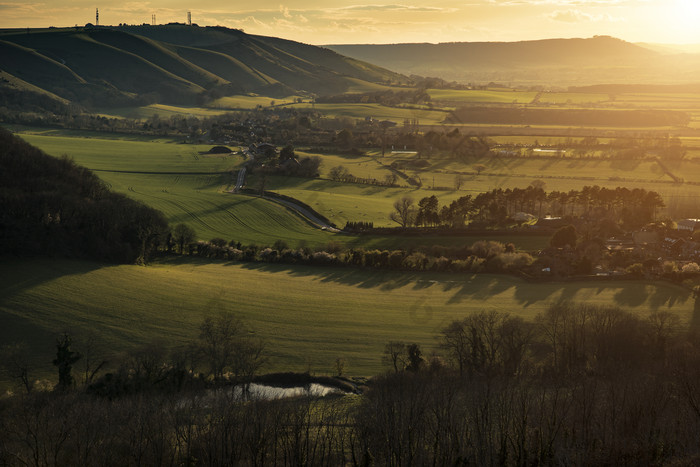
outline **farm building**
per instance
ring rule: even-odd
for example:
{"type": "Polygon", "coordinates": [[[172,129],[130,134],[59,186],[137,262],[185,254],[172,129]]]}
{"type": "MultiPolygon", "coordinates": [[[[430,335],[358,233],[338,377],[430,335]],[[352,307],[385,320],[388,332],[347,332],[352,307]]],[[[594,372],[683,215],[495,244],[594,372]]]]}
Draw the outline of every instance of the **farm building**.
{"type": "Polygon", "coordinates": [[[685,219],[677,222],[677,230],[693,232],[700,229],[700,219],[685,219]]]}

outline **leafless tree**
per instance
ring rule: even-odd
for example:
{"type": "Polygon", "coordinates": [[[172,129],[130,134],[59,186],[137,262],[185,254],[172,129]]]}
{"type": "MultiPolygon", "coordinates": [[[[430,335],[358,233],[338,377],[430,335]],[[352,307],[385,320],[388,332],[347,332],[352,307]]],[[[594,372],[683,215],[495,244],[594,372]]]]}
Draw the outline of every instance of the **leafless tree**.
{"type": "Polygon", "coordinates": [[[385,345],[383,359],[384,363],[393,368],[394,372],[402,371],[406,365],[406,343],[399,341],[391,341],[385,345]]]}
{"type": "Polygon", "coordinates": [[[408,227],[414,223],[417,211],[416,206],[415,208],[413,198],[405,196],[395,202],[393,206],[395,210],[390,213],[390,219],[398,224],[402,227],[408,227]]]}

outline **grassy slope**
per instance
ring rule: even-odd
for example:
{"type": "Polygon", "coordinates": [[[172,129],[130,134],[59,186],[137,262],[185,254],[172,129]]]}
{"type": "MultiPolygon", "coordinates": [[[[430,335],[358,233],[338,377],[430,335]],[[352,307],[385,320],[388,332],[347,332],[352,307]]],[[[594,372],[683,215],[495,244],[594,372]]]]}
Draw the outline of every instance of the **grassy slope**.
{"type": "Polygon", "coordinates": [[[106,139],[98,137],[80,138],[68,136],[29,134],[22,134],[22,138],[52,155],[57,156],[64,154],[71,156],[79,164],[94,170],[128,171],[139,172],[177,172],[186,173],[197,172],[218,173],[236,169],[242,161],[241,156],[235,155],[225,157],[200,154],[210,149],[212,145],[188,145],[172,143],[106,139]]]}
{"type": "Polygon", "coordinates": [[[592,282],[532,284],[508,276],[381,272],[351,269],[258,264],[212,263],[182,258],[162,262],[153,266],[110,266],[86,262],[47,260],[4,261],[0,266],[0,342],[27,341],[36,350],[32,357],[46,372],[50,371],[53,336],[65,329],[78,336],[95,335],[102,344],[104,354],[112,354],[155,340],[176,346],[196,337],[198,324],[206,314],[233,311],[269,342],[270,364],[266,370],[306,370],[328,374],[336,357],[347,358],[349,374],[368,375],[380,371],[382,346],[391,339],[418,342],[427,350],[435,346],[435,334],[449,321],[479,310],[499,310],[531,319],[551,302],[564,299],[603,304],[614,304],[642,313],[660,309],[672,310],[687,324],[694,319],[694,300],[687,290],[665,283],[623,282],[592,282]]]}
{"type": "Polygon", "coordinates": [[[401,81],[406,79],[387,70],[338,55],[330,50],[275,38],[247,35],[241,31],[222,28],[199,28],[172,25],[153,27],[110,27],[48,30],[7,30],[0,32],[0,51],[4,57],[3,70],[35,86],[72,100],[87,101],[104,94],[129,96],[149,94],[157,97],[160,103],[191,104],[199,100],[203,92],[224,84],[228,93],[243,93],[267,90],[276,94],[284,93],[291,94],[296,90],[319,92],[343,92],[357,80],[374,82],[401,81]]]}

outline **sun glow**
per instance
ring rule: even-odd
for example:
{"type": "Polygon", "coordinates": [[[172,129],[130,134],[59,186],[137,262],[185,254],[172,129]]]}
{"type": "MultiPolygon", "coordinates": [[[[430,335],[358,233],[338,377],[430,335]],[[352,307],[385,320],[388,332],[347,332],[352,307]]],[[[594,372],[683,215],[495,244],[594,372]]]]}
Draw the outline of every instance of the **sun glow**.
{"type": "Polygon", "coordinates": [[[669,28],[668,32],[676,38],[676,42],[695,43],[700,42],[700,28],[698,27],[700,23],[700,2],[696,0],[672,0],[666,8],[667,18],[665,27],[669,28]]]}

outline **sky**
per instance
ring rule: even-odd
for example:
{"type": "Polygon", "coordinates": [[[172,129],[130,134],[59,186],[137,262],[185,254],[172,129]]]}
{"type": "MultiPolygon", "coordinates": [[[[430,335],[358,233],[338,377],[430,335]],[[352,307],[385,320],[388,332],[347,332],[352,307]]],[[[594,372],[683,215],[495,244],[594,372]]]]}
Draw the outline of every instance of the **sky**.
{"type": "Polygon", "coordinates": [[[15,28],[82,25],[95,21],[95,9],[99,7],[100,25],[135,24],[150,23],[154,13],[158,24],[187,21],[187,10],[191,12],[192,22],[204,26],[217,25],[242,29],[247,33],[280,37],[311,44],[438,42],[512,41],[609,35],[633,42],[672,44],[700,44],[700,0],[439,0],[427,2],[394,0],[390,3],[377,0],[309,0],[282,1],[266,0],[238,2],[230,0],[154,0],[145,2],[114,0],[0,0],[0,28],[15,28]]]}

